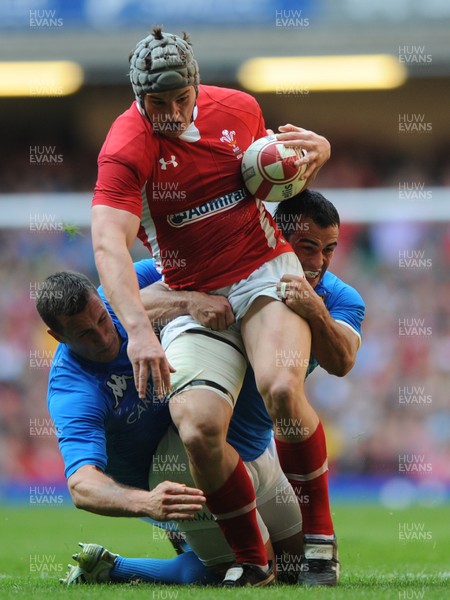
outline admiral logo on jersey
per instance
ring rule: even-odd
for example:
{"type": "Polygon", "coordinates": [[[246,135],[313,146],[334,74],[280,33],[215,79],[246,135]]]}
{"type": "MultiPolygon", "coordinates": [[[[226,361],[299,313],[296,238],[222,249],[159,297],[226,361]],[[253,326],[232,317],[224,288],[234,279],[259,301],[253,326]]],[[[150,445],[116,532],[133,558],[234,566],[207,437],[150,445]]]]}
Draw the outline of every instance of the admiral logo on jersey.
{"type": "Polygon", "coordinates": [[[204,219],[221,212],[231,209],[237,203],[246,197],[246,193],[244,189],[240,189],[229,193],[223,196],[207,202],[197,207],[195,207],[185,211],[173,214],[167,216],[167,221],[174,227],[179,228],[197,221],[204,219]]]}
{"type": "Polygon", "coordinates": [[[110,380],[106,384],[112,391],[114,395],[115,400],[114,409],[118,408],[120,401],[123,399],[124,393],[127,389],[127,380],[133,379],[133,377],[125,375],[119,376],[112,373],[110,380]]]}

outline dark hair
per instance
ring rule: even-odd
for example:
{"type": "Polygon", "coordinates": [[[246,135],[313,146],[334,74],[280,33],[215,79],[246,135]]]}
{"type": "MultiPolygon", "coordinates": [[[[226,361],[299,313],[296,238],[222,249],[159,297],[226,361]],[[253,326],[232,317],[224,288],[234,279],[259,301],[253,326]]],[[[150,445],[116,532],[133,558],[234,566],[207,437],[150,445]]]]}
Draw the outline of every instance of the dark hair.
{"type": "Polygon", "coordinates": [[[340,219],[339,214],[334,205],[319,192],[306,189],[290,199],[280,202],[274,214],[274,218],[283,235],[287,236],[293,233],[292,226],[293,222],[297,221],[301,218],[309,218],[318,226],[324,228],[335,225],[340,226],[340,219]]]}
{"type": "Polygon", "coordinates": [[[64,271],[53,274],[46,278],[42,285],[39,286],[39,290],[37,294],[36,308],[41,318],[49,328],[56,332],[61,333],[61,327],[58,317],[63,316],[73,316],[83,311],[92,295],[99,296],[96,288],[92,282],[84,275],[78,272],[64,271]]]}

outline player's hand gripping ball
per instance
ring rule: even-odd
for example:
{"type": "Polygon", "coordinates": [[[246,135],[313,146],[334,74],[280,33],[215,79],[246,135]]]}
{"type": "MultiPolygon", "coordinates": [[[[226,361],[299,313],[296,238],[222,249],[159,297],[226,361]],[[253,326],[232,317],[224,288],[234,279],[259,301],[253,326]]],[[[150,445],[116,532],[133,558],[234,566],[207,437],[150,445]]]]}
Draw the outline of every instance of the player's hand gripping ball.
{"type": "Polygon", "coordinates": [[[244,153],[241,165],[241,170],[245,184],[250,193],[262,201],[275,202],[286,200],[300,192],[307,181],[301,178],[306,169],[306,163],[298,167],[293,163],[306,153],[299,148],[288,147],[278,140],[275,135],[268,135],[253,142],[244,153]]]}

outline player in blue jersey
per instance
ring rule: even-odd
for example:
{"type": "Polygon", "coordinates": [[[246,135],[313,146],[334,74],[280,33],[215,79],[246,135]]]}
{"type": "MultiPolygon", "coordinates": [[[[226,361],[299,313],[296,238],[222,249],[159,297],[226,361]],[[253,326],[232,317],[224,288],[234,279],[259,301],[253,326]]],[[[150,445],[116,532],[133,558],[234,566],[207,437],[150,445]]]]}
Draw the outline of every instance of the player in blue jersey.
{"type": "MultiPolygon", "coordinates": [[[[275,220],[302,263],[305,277],[285,275],[278,286],[285,303],[307,321],[311,328],[312,340],[311,356],[308,374],[319,365],[332,375],[345,376],[354,365],[357,351],[361,342],[361,327],[366,306],[358,292],[327,270],[329,266],[338,242],[340,223],[339,215],[333,204],[316,191],[305,190],[298,197],[280,203],[275,213],[275,220]]],[[[302,510],[304,539],[304,556],[299,581],[309,585],[334,585],[339,579],[339,563],[337,557],[337,546],[330,508],[328,490],[328,464],[325,434],[322,424],[316,414],[316,427],[300,445],[300,471],[291,471],[297,475],[286,475],[296,492],[302,510]]],[[[275,424],[275,428],[290,425],[281,421],[275,424]]],[[[286,443],[277,439],[277,447],[286,443]]],[[[295,464],[299,467],[298,455],[295,464]]]]}
{"type": "MultiPolygon", "coordinates": [[[[182,481],[163,481],[150,490],[148,483],[149,467],[157,445],[166,431],[170,420],[167,404],[154,397],[150,386],[144,399],[140,399],[132,382],[132,368],[126,354],[126,333],[100,292],[81,274],[64,272],[48,277],[40,291],[37,307],[52,336],[60,342],[50,373],[48,404],[57,432],[70,492],[77,507],[103,515],[147,517],[157,521],[194,519],[205,499],[201,490],[184,485],[182,481]]],[[[251,423],[245,429],[245,436],[251,443],[239,439],[244,459],[255,462],[250,465],[263,506],[272,517],[271,533],[285,538],[300,547],[301,516],[293,492],[279,466],[271,437],[271,422],[267,421],[252,431],[251,423]],[[273,504],[278,505],[279,519],[274,518],[273,504]]],[[[181,313],[191,314],[204,324],[220,326],[226,299],[193,292],[166,292],[162,304],[152,303],[149,317],[164,313],[164,317],[169,319],[181,313]]],[[[191,551],[171,561],[145,561],[145,580],[177,583],[199,581],[211,582],[211,574],[191,551]]],[[[116,557],[96,545],[88,544],[83,549],[84,560],[94,560],[96,581],[102,581],[106,564],[109,580],[129,581],[136,565],[124,559],[117,560],[113,570],[107,560],[116,557]]],[[[145,287],[160,278],[151,259],[135,264],[140,287],[145,287]]],[[[88,579],[83,572],[72,572],[71,583],[88,579]]],[[[223,535],[216,525],[217,543],[224,543],[223,535]]],[[[260,524],[265,541],[270,537],[261,519],[260,524]]]]}
{"type": "MultiPolygon", "coordinates": [[[[60,342],[56,352],[49,378],[48,404],[57,432],[70,492],[76,507],[107,515],[128,516],[149,516],[157,519],[192,518],[197,510],[201,509],[204,498],[201,490],[185,490],[180,486],[163,486],[158,490],[148,491],[148,471],[152,456],[170,421],[167,403],[154,401],[150,385],[145,398],[139,400],[133,384],[133,376],[126,350],[127,336],[122,326],[90,281],[81,274],[61,272],[47,278],[37,301],[37,308],[51,335],[60,342]],[[147,491],[128,496],[126,505],[122,499],[124,485],[147,491]]],[[[160,277],[151,262],[142,261],[136,269],[141,285],[147,285],[160,277]]]]}

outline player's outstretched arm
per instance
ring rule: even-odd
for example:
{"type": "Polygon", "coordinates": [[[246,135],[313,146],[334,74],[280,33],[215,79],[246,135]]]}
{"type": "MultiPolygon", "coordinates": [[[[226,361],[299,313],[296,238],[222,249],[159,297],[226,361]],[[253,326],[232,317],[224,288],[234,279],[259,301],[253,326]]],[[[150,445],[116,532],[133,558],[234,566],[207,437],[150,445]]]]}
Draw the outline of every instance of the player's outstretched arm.
{"type": "Polygon", "coordinates": [[[129,212],[98,204],[92,208],[92,230],[93,246],[96,264],[106,297],[128,334],[128,355],[133,367],[135,384],[140,398],[145,398],[148,378],[152,377],[154,389],[157,396],[162,396],[164,392],[170,390],[170,372],[174,371],[170,366],[152,328],[140,299],[138,283],[129,250],[135,239],[139,226],[139,218],[129,212]]]}
{"type": "Polygon", "coordinates": [[[168,482],[163,482],[150,491],[125,486],[116,482],[94,465],[84,465],[68,478],[68,486],[73,502],[77,508],[105,516],[132,517],[147,517],[160,521],[165,521],[174,519],[191,520],[195,517],[196,512],[203,509],[205,498],[201,490],[188,487],[178,483],[168,482]]]}
{"type": "Polygon", "coordinates": [[[141,299],[149,319],[160,327],[179,316],[190,315],[200,324],[211,329],[219,331],[228,328],[235,320],[234,314],[226,297],[219,295],[213,295],[205,293],[192,291],[172,291],[163,282],[157,282],[140,290],[141,299]]]}
{"type": "Polygon", "coordinates": [[[277,138],[290,146],[299,147],[306,151],[306,156],[297,160],[295,164],[299,166],[303,164],[307,164],[307,168],[302,178],[307,180],[306,187],[312,183],[321,167],[329,160],[331,153],[331,147],[329,142],[326,138],[311,131],[289,124],[278,127],[280,133],[277,134],[277,138]]]}
{"type": "Polygon", "coordinates": [[[322,300],[304,277],[285,274],[280,281],[286,283],[286,305],[307,321],[311,329],[312,341],[311,351],[321,367],[331,374],[342,377],[348,373],[354,365],[360,342],[359,338],[354,331],[333,319],[322,300]]]}

